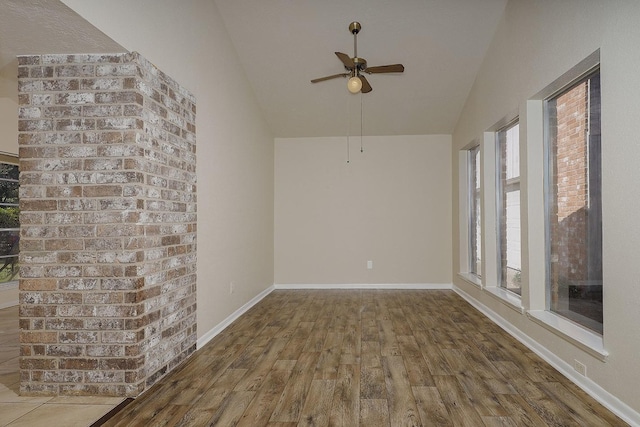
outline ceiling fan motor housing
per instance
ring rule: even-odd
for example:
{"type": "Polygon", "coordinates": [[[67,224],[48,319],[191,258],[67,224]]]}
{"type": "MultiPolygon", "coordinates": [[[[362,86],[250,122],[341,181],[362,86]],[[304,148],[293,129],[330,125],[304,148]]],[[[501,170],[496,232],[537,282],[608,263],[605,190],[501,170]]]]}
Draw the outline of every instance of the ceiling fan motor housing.
{"type": "Polygon", "coordinates": [[[367,67],[367,61],[363,58],[357,57],[352,58],[352,59],[357,69],[361,71],[365,70],[367,67]]]}

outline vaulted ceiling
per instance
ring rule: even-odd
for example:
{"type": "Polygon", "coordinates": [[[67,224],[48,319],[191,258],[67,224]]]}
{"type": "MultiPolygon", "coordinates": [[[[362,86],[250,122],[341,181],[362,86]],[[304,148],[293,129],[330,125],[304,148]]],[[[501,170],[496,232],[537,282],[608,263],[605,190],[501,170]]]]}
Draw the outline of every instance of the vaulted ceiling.
{"type": "Polygon", "coordinates": [[[104,53],[121,52],[127,51],[100,31],[58,0],[0,0],[0,97],[17,99],[16,55],[31,54],[42,54],[95,52],[97,48],[104,53]]]}
{"type": "Polygon", "coordinates": [[[347,28],[352,21],[361,22],[362,29],[358,36],[358,56],[365,58],[370,66],[397,63],[405,65],[404,74],[366,75],[374,91],[362,96],[364,134],[372,135],[415,134],[448,134],[452,132],[507,2],[500,0],[215,0],[247,76],[274,134],[279,137],[334,136],[360,132],[360,95],[351,95],[346,88],[346,80],[342,78],[311,84],[310,79],[343,72],[344,68],[333,52],[339,51],[353,56],[353,37],[347,28]]]}
{"type": "MultiPolygon", "coordinates": [[[[267,121],[276,137],[338,136],[361,131],[366,135],[448,134],[452,132],[508,0],[214,0],[220,12],[245,73],[267,121]],[[353,37],[347,28],[352,21],[360,21],[362,29],[358,36],[358,56],[365,58],[370,66],[401,63],[405,66],[405,73],[366,75],[374,91],[367,94],[350,95],[342,78],[311,84],[311,79],[344,72],[344,68],[333,52],[339,51],[353,56],[353,37]]],[[[82,52],[85,45],[94,50],[99,45],[104,53],[125,50],[58,0],[0,0],[0,96],[16,97],[15,85],[7,83],[15,69],[15,54],[82,52]]]]}

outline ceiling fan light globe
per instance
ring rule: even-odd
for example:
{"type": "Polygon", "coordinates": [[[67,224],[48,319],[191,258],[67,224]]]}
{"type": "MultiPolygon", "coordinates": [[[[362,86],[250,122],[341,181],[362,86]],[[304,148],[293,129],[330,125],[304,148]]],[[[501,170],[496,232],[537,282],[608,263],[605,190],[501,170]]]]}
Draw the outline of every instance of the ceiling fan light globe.
{"type": "Polygon", "coordinates": [[[348,91],[354,94],[355,94],[361,91],[362,87],[362,82],[360,78],[356,76],[349,78],[347,85],[348,91]]]}

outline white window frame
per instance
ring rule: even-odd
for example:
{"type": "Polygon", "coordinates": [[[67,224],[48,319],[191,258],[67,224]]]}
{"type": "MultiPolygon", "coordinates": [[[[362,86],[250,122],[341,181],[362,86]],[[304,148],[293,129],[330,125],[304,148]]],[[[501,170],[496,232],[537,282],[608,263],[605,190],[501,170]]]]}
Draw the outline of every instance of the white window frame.
{"type": "MultiPolygon", "coordinates": [[[[501,222],[502,218],[501,211],[504,202],[502,196],[502,155],[502,145],[506,143],[507,132],[520,124],[518,116],[500,128],[495,132],[495,152],[496,156],[495,165],[495,171],[496,175],[495,180],[496,226],[497,271],[497,286],[520,297],[517,293],[509,291],[506,285],[506,281],[503,275],[502,265],[504,254],[502,250],[502,239],[507,237],[501,234],[502,226],[501,222]]],[[[518,173],[517,177],[512,179],[507,185],[517,186],[519,193],[521,189],[521,175],[519,163],[519,146],[518,148],[518,173]]],[[[522,232],[520,230],[520,244],[522,240],[521,236],[522,232]]],[[[518,134],[518,144],[520,139],[518,134]]],[[[522,252],[520,247],[520,253],[522,252]]]]}
{"type": "Polygon", "coordinates": [[[526,242],[528,250],[528,259],[522,259],[528,266],[523,265],[523,274],[526,267],[529,297],[527,315],[531,320],[600,360],[605,361],[609,353],[604,346],[604,336],[594,332],[546,309],[546,285],[547,265],[545,233],[539,232],[546,229],[546,218],[544,205],[545,193],[544,179],[534,171],[540,171],[546,175],[544,124],[544,114],[543,101],[600,66],[600,51],[597,50],[527,101],[526,108],[526,172],[531,176],[521,176],[522,184],[525,188],[527,205],[526,242]]]}
{"type": "MultiPolygon", "coordinates": [[[[19,165],[19,160],[17,156],[8,153],[0,152],[0,163],[17,166],[19,165]]],[[[14,276],[12,279],[4,282],[0,282],[0,291],[14,289],[18,289],[19,285],[19,277],[14,276]]],[[[4,255],[0,261],[0,268],[5,264],[5,259],[10,257],[14,257],[16,256],[4,255]]],[[[9,228],[5,229],[2,229],[2,231],[13,231],[19,234],[19,228],[9,228]]],[[[18,268],[17,266],[14,268],[18,268]]]]}
{"type": "MultiPolygon", "coordinates": [[[[498,191],[497,182],[498,178],[497,167],[498,162],[497,149],[497,132],[515,121],[520,116],[516,109],[500,120],[484,132],[482,146],[484,156],[482,164],[484,169],[483,176],[483,232],[486,237],[483,241],[483,282],[486,293],[509,308],[521,314],[525,313],[522,296],[506,290],[499,286],[498,280],[499,254],[497,234],[498,220],[498,207],[497,203],[498,191]]],[[[523,294],[526,287],[526,277],[523,272],[523,294]]],[[[522,232],[524,224],[521,217],[521,240],[525,237],[522,232]]],[[[523,259],[523,270],[527,267],[523,259]]],[[[521,209],[523,204],[521,192],[521,209]]],[[[520,141],[521,148],[522,152],[522,141],[520,141]]]]}
{"type": "MultiPolygon", "coordinates": [[[[472,268],[473,256],[471,232],[472,230],[472,218],[471,211],[475,202],[470,198],[475,197],[475,189],[472,193],[471,188],[473,181],[471,174],[471,161],[472,151],[478,150],[480,158],[480,209],[482,213],[482,191],[483,187],[482,170],[482,148],[479,140],[475,139],[460,151],[458,160],[459,164],[459,207],[460,265],[459,277],[479,287],[482,287],[482,273],[484,270],[484,260],[482,256],[480,258],[481,261],[480,274],[472,268]]],[[[483,236],[482,224],[480,224],[480,235],[483,236]]],[[[483,252],[481,240],[481,255],[483,252]]]]}

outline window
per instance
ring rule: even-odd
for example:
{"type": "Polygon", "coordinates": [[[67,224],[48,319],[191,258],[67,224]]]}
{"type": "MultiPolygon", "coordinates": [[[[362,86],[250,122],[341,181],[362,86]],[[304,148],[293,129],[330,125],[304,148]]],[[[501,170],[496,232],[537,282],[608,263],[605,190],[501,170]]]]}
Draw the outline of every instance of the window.
{"type": "Polygon", "coordinates": [[[547,309],[601,334],[603,329],[603,315],[602,292],[603,288],[602,251],[601,169],[600,128],[600,72],[596,70],[545,100],[545,128],[547,157],[546,188],[546,219],[547,309]]]}
{"type": "Polygon", "coordinates": [[[12,159],[7,156],[1,156],[0,161],[0,283],[10,282],[18,279],[19,224],[18,190],[19,186],[18,181],[19,175],[18,166],[7,161],[12,159]]]}
{"type": "Polygon", "coordinates": [[[496,191],[497,212],[498,283],[500,287],[515,293],[521,296],[521,248],[520,209],[520,167],[519,144],[519,123],[515,121],[497,131],[496,136],[497,193],[496,191]]]}
{"type": "Polygon", "coordinates": [[[467,168],[469,181],[468,185],[469,209],[468,213],[469,225],[469,272],[474,275],[482,277],[481,262],[481,209],[480,188],[481,182],[480,175],[481,171],[480,166],[480,146],[475,146],[468,151],[468,159],[467,168]]]}

